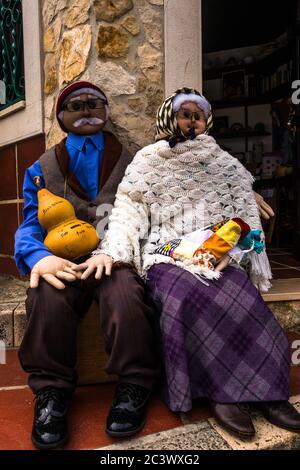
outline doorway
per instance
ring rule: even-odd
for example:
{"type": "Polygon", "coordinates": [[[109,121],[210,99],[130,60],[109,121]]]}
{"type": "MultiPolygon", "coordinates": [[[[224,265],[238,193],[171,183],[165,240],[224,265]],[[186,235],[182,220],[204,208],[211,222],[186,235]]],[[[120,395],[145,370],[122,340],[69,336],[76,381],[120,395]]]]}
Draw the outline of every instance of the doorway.
{"type": "Polygon", "coordinates": [[[217,0],[202,0],[203,50],[203,92],[211,103],[214,113],[214,121],[213,134],[220,146],[236,157],[255,177],[254,189],[261,194],[274,209],[275,217],[263,223],[274,278],[300,278],[300,185],[299,104],[293,103],[292,96],[295,91],[292,87],[295,80],[300,80],[299,47],[300,2],[296,0],[276,3],[268,0],[253,0],[249,1],[231,0],[224,2],[217,0]]]}

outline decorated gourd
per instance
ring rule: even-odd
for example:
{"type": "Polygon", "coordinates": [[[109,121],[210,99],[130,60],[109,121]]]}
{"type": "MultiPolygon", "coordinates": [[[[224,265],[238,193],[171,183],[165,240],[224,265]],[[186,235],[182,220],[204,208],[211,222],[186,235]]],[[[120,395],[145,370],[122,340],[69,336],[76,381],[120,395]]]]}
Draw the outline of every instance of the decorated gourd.
{"type": "Polygon", "coordinates": [[[38,220],[42,227],[47,231],[47,235],[44,241],[45,246],[55,255],[67,259],[72,260],[88,254],[98,246],[100,240],[94,227],[90,224],[76,218],[75,210],[70,202],[63,198],[55,195],[45,188],[40,189],[40,178],[35,176],[34,180],[39,189],[37,194],[38,198],[38,220]]]}

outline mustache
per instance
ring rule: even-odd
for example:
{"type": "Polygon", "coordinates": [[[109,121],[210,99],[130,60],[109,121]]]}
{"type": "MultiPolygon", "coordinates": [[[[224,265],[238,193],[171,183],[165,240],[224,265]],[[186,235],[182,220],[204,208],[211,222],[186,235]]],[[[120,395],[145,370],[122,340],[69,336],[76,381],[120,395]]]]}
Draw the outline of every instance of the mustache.
{"type": "Polygon", "coordinates": [[[96,117],[84,117],[79,119],[73,124],[75,128],[81,127],[87,124],[94,126],[104,123],[105,122],[101,119],[96,117]]]}

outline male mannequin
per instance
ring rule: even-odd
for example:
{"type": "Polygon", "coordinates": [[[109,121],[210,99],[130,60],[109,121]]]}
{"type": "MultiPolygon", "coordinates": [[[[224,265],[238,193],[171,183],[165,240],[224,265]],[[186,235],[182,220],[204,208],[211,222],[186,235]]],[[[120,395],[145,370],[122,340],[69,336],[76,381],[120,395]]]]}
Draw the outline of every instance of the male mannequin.
{"type": "Polygon", "coordinates": [[[115,266],[106,255],[88,256],[85,262],[85,271],[83,275],[75,270],[77,263],[53,255],[44,244],[45,232],[37,220],[37,188],[34,183],[34,177],[39,176],[43,187],[55,194],[66,198],[73,204],[77,218],[97,225],[96,208],[103,203],[113,204],[116,190],[131,159],[113,134],[102,131],[108,116],[108,103],[105,94],[96,86],[88,82],[76,82],[63,89],[58,98],[56,112],[58,121],[63,130],[68,133],[67,139],[49,150],[26,171],[24,182],[24,221],[16,232],[15,257],[17,265],[23,275],[31,271],[30,286],[26,303],[28,324],[19,352],[19,359],[24,370],[29,373],[29,385],[37,396],[32,434],[33,443],[40,448],[52,448],[63,444],[67,438],[67,416],[68,404],[76,384],[76,333],[79,319],[87,310],[94,297],[98,301],[101,314],[101,325],[107,349],[110,355],[106,372],[119,375],[119,379],[114,400],[107,419],[106,430],[110,435],[119,437],[132,435],[144,426],[146,406],[157,375],[157,368],[154,337],[151,326],[152,308],[144,301],[144,285],[131,266],[115,266]],[[103,266],[106,276],[100,282],[103,266]]]}

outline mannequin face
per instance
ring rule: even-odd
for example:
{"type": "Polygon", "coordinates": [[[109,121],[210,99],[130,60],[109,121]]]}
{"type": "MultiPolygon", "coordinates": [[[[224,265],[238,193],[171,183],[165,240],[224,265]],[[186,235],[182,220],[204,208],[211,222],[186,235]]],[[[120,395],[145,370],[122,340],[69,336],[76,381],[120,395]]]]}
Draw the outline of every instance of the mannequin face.
{"type": "Polygon", "coordinates": [[[182,104],[180,108],[176,114],[178,125],[181,130],[185,136],[188,136],[190,129],[194,128],[196,135],[203,134],[206,129],[206,119],[203,110],[194,102],[189,101],[182,104]]]}
{"type": "Polygon", "coordinates": [[[67,102],[68,110],[67,108],[63,110],[63,115],[62,120],[64,125],[67,129],[70,132],[81,135],[90,135],[95,134],[103,128],[105,124],[106,111],[104,102],[94,95],[84,93],[82,95],[75,97],[67,102]],[[80,120],[86,118],[86,119],[95,118],[100,121],[95,124],[80,122],[80,120]],[[87,103],[90,103],[91,108],[86,104],[83,109],[80,109],[80,101],[87,103]],[[98,108],[99,104],[102,108],[92,109],[95,104],[98,108]]]}

